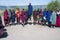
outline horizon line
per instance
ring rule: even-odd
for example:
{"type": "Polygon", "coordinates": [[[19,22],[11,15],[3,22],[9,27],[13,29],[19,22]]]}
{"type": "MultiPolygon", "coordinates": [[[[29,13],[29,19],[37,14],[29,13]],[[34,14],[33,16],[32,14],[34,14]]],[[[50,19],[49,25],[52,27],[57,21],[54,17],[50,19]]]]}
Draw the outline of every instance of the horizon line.
{"type": "MultiPolygon", "coordinates": [[[[29,6],[27,5],[0,5],[1,6],[29,6]]],[[[34,6],[36,5],[31,5],[34,6]]],[[[41,4],[40,3],[40,5],[41,5],[41,4]]]]}

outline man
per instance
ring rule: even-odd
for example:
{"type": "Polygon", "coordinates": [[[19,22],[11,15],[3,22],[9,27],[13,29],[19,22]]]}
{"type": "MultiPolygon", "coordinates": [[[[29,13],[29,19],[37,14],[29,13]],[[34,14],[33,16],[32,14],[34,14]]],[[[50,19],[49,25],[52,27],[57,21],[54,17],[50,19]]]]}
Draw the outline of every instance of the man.
{"type": "Polygon", "coordinates": [[[47,12],[46,21],[46,23],[47,21],[49,28],[51,24],[50,20],[52,11],[51,13],[51,10],[49,10],[47,12]]]}
{"type": "Polygon", "coordinates": [[[16,14],[17,23],[20,23],[20,18],[21,12],[19,8],[17,8],[15,12],[16,14]]]}
{"type": "Polygon", "coordinates": [[[28,21],[29,18],[31,21],[31,17],[33,10],[33,8],[30,2],[28,6],[28,11],[27,16],[28,14],[26,22],[27,21],[28,21]]]}
{"type": "Polygon", "coordinates": [[[2,23],[2,19],[0,15],[0,38],[3,38],[8,36],[6,30],[5,28],[4,30],[4,25],[2,23]]]}
{"type": "Polygon", "coordinates": [[[5,27],[8,23],[8,13],[7,8],[4,12],[4,21],[5,27]]]}
{"type": "Polygon", "coordinates": [[[12,12],[10,8],[8,11],[8,16],[9,20],[8,18],[8,24],[10,24],[11,20],[11,18],[12,12]]]}
{"type": "Polygon", "coordinates": [[[46,24],[46,20],[47,12],[46,7],[43,12],[43,15],[42,20],[43,24],[46,24]]]}

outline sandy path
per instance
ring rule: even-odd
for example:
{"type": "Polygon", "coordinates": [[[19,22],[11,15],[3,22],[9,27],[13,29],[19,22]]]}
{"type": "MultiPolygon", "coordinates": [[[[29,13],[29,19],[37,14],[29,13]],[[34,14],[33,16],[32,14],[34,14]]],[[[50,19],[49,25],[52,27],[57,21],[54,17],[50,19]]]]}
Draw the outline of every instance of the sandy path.
{"type": "Polygon", "coordinates": [[[35,25],[28,25],[30,24],[26,25],[25,27],[22,27],[22,25],[18,25],[6,27],[8,33],[8,37],[6,38],[0,39],[3,40],[60,40],[60,28],[55,28],[55,29],[47,27],[48,26],[35,25]]]}

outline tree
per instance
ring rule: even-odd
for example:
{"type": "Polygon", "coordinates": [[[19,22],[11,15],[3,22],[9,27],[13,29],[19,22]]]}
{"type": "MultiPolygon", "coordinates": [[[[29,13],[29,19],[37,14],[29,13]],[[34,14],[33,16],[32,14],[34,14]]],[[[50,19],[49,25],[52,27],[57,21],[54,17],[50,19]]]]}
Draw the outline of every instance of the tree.
{"type": "Polygon", "coordinates": [[[59,1],[55,0],[56,1],[52,1],[47,5],[47,9],[52,10],[58,10],[60,8],[60,4],[59,1]]]}

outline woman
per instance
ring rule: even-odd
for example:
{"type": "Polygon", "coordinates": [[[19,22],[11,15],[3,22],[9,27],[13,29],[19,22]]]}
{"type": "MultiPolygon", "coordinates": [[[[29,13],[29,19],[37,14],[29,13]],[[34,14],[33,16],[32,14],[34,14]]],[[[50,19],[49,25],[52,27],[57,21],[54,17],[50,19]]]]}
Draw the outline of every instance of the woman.
{"type": "Polygon", "coordinates": [[[50,22],[51,22],[51,26],[54,28],[56,24],[56,11],[54,9],[51,15],[50,22]]]}
{"type": "Polygon", "coordinates": [[[4,12],[4,24],[7,25],[8,23],[8,11],[6,9],[4,12]]]}
{"type": "Polygon", "coordinates": [[[23,26],[24,26],[24,25],[26,22],[26,11],[23,9],[21,12],[21,18],[23,26]]]}
{"type": "Polygon", "coordinates": [[[16,14],[17,23],[20,23],[20,18],[21,12],[18,7],[15,12],[16,14]]]}
{"type": "Polygon", "coordinates": [[[57,14],[56,25],[57,26],[59,27],[60,25],[60,9],[58,13],[57,11],[57,14]]]}

